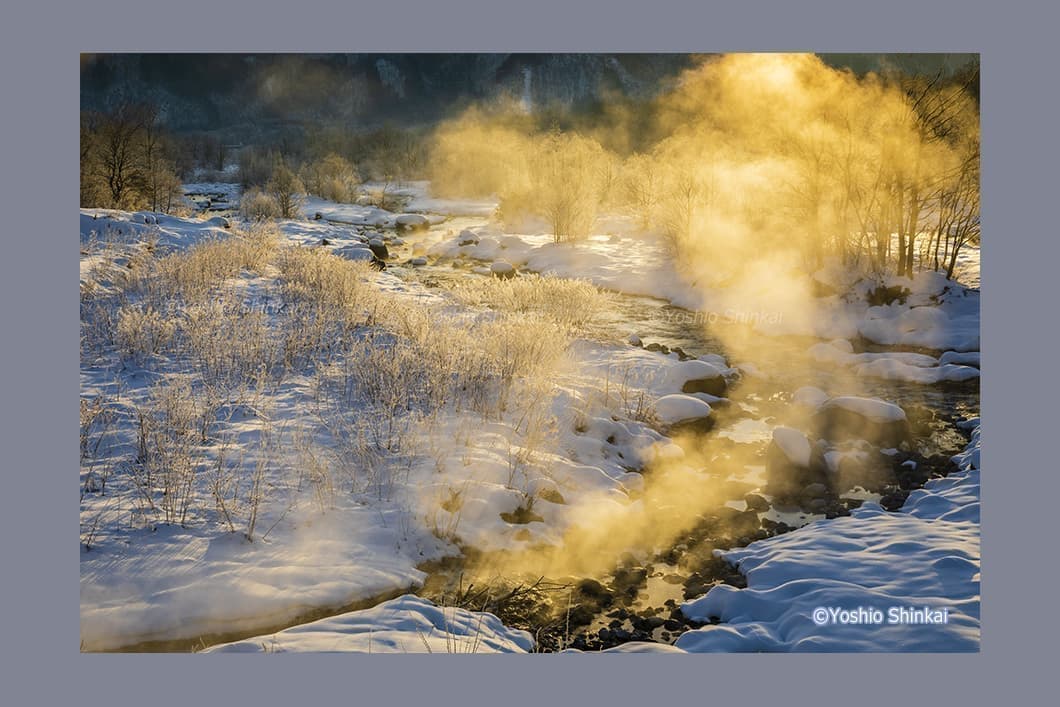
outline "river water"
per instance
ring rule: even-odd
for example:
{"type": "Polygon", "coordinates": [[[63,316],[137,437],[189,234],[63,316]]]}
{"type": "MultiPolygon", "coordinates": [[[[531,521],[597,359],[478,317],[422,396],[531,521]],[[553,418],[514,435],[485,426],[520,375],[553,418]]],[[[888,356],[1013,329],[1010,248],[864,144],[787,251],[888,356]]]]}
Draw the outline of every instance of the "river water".
{"type": "MultiPolygon", "coordinates": [[[[615,556],[609,570],[597,576],[499,576],[476,569],[492,564],[470,547],[462,557],[423,565],[429,576],[420,594],[437,602],[494,612],[507,623],[534,633],[540,650],[553,651],[569,647],[594,650],[637,639],[671,643],[683,632],[698,625],[682,616],[677,605],[723,582],[741,586],[744,578],[713,553],[791,530],[819,518],[842,516],[866,500],[880,501],[888,508],[898,508],[908,492],[929,478],[951,472],[948,457],[964,448],[968,437],[954,423],[979,414],[979,383],[932,385],[859,377],[851,391],[851,376],[838,376],[835,367],[816,362],[806,351],[819,340],[802,337],[762,337],[762,346],[744,346],[740,352],[727,351],[726,340],[754,341],[753,336],[734,337],[721,327],[747,327],[741,323],[705,322],[694,313],[653,298],[616,293],[607,296],[605,309],[595,316],[583,336],[614,344],[625,344],[634,335],[647,347],[677,350],[690,357],[719,353],[732,365],[749,366],[757,375],[744,376],[727,394],[733,404],[724,408],[710,440],[719,456],[741,460],[712,481],[724,492],[721,499],[701,508],[670,546],[615,556]],[[868,492],[860,488],[846,493],[823,508],[778,505],[747,493],[763,484],[771,424],[790,403],[793,391],[810,384],[834,395],[854,393],[896,402],[906,410],[912,425],[917,474],[903,476],[899,487],[868,492]]],[[[445,262],[416,268],[398,265],[389,272],[430,288],[442,288],[461,278],[485,276],[445,262]]],[[[408,261],[416,235],[394,253],[395,264],[408,261]]],[[[855,341],[856,351],[890,351],[865,341],[855,341]]],[[[651,470],[645,472],[646,487],[651,490],[651,470]]],[[[895,458],[896,467],[910,455],[895,458]]]]}

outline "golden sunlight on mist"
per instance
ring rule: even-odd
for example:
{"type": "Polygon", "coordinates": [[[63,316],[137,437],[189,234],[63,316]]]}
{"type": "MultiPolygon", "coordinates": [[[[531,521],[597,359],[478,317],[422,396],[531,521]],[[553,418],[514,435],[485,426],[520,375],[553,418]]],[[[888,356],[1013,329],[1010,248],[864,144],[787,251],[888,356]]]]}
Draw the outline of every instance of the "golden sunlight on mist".
{"type": "MultiPolygon", "coordinates": [[[[912,272],[912,252],[939,243],[944,231],[938,209],[972,175],[976,189],[958,198],[978,200],[978,104],[964,88],[915,77],[861,76],[831,68],[813,54],[741,54],[712,58],[684,74],[673,91],[644,106],[610,109],[608,127],[594,125],[579,132],[534,124],[530,117],[505,107],[477,108],[440,127],[435,138],[432,183],[439,193],[499,195],[501,219],[515,223],[527,214],[540,216],[552,226],[557,240],[576,240],[590,231],[593,216],[606,209],[623,211],[665,239],[683,275],[701,291],[703,310],[771,313],[798,330],[807,330],[821,314],[811,275],[822,268],[839,265],[850,273],[912,272]],[[577,230],[568,223],[579,218],[590,223],[577,230]],[[566,161],[553,159],[559,144],[566,161]],[[639,151],[621,152],[629,144],[639,144],[639,151]]],[[[612,503],[589,504],[575,511],[581,522],[564,537],[562,551],[539,549],[513,557],[491,559],[490,572],[520,572],[532,575],[591,575],[612,568],[616,555],[634,548],[648,551],[669,544],[720,496],[715,488],[692,475],[707,464],[722,475],[708,439],[685,440],[688,458],[654,465],[645,471],[646,494],[630,507],[617,508],[612,503]]],[[[744,327],[712,328],[711,334],[722,339],[729,355],[740,359],[769,344],[744,327]]],[[[853,393],[859,386],[856,377],[835,371],[853,393]]],[[[732,468],[752,460],[727,459],[732,468]]]]}

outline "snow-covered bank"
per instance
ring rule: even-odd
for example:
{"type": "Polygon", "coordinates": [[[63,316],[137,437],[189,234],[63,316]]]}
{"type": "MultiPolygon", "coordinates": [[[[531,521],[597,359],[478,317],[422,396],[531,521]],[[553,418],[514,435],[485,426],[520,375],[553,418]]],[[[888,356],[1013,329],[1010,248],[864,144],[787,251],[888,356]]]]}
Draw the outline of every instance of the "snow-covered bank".
{"type": "Polygon", "coordinates": [[[906,381],[924,384],[970,381],[980,377],[978,352],[962,353],[948,351],[938,358],[924,354],[904,352],[865,353],[855,354],[850,343],[843,338],[813,345],[808,352],[819,363],[836,364],[852,368],[857,376],[906,381]]]}
{"type": "Polygon", "coordinates": [[[336,608],[384,594],[418,587],[426,576],[414,567],[419,558],[401,538],[399,510],[348,507],[314,519],[311,524],[278,527],[267,540],[249,543],[239,534],[219,532],[208,527],[184,528],[160,525],[156,529],[130,533],[123,539],[105,543],[81,555],[81,638],[83,650],[107,650],[149,641],[179,641],[209,634],[223,634],[259,629],[264,626],[290,623],[306,613],[328,607],[336,608]]]}
{"type": "MultiPolygon", "coordinates": [[[[775,279],[785,274],[765,271],[732,288],[697,280],[671,255],[657,235],[640,232],[630,220],[613,216],[598,223],[598,234],[576,243],[557,243],[547,234],[511,233],[492,223],[446,235],[429,246],[427,254],[437,261],[466,261],[488,263],[502,260],[523,271],[588,280],[599,287],[631,295],[651,296],[697,313],[702,321],[747,324],[760,334],[809,336],[826,339],[852,339],[860,336],[876,344],[961,352],[979,350],[979,292],[927,270],[911,278],[881,275],[852,282],[850,274],[833,262],[813,276],[817,285],[840,294],[813,295],[808,279],[794,276],[779,290],[775,279]],[[872,305],[875,295],[890,290],[896,294],[886,304],[872,305]]],[[[970,264],[978,254],[977,249],[965,257],[970,264]]],[[[883,377],[900,377],[905,371],[891,372],[883,377]]]]}
{"type": "Polygon", "coordinates": [[[132,243],[143,240],[157,241],[158,245],[176,248],[184,248],[206,239],[229,236],[230,220],[224,217],[201,218],[184,218],[151,212],[129,212],[104,209],[80,209],[80,240],[83,247],[97,241],[105,242],[132,243]]]}
{"type": "Polygon", "coordinates": [[[955,458],[962,470],[912,493],[899,513],[888,513],[874,503],[866,503],[846,518],[818,521],[793,532],[719,554],[739,567],[749,585],[743,590],[720,584],[703,597],[682,605],[684,613],[695,620],[719,619],[722,623],[687,632],[675,644],[688,652],[749,651],[978,651],[980,601],[979,578],[979,467],[980,429],[977,422],[968,450],[955,458]],[[881,624],[815,624],[815,608],[853,610],[879,608],[884,617],[881,624]],[[924,609],[948,610],[947,623],[939,625],[888,623],[890,608],[924,609]]]}
{"type": "Polygon", "coordinates": [[[286,629],[277,633],[211,647],[203,652],[218,653],[349,652],[358,653],[441,653],[464,654],[487,653],[527,653],[534,649],[534,640],[528,632],[507,627],[493,614],[450,607],[439,607],[427,600],[413,595],[405,595],[372,608],[343,614],[286,629]]]}

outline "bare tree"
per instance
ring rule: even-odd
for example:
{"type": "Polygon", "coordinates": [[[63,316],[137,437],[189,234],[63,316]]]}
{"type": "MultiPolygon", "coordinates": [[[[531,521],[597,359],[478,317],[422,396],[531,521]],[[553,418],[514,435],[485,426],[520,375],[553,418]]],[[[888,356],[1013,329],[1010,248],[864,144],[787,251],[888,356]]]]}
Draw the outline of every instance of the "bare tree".
{"type": "Polygon", "coordinates": [[[336,154],[332,153],[320,160],[303,165],[301,172],[301,177],[307,191],[329,200],[337,202],[351,202],[355,199],[360,181],[357,171],[347,160],[336,154]]]}
{"type": "Polygon", "coordinates": [[[139,164],[138,143],[151,110],[142,104],[121,104],[113,113],[103,117],[99,126],[97,144],[99,153],[97,166],[99,175],[106,187],[108,206],[116,208],[134,206],[143,177],[139,164]]]}
{"type": "Polygon", "coordinates": [[[595,220],[600,198],[600,166],[606,155],[602,147],[593,139],[575,135],[552,132],[536,140],[530,162],[530,196],[531,208],[541,214],[549,223],[556,242],[581,239],[588,236],[595,220]]]}
{"type": "Polygon", "coordinates": [[[274,169],[271,177],[266,186],[266,190],[276,201],[282,218],[291,218],[297,215],[298,208],[302,205],[305,188],[300,178],[289,168],[281,162],[274,169]]]}
{"type": "Polygon", "coordinates": [[[626,202],[637,217],[642,228],[647,229],[651,224],[655,209],[660,197],[661,181],[655,161],[651,156],[638,153],[630,156],[623,166],[621,177],[622,190],[626,202]]]}
{"type": "Polygon", "coordinates": [[[182,194],[182,185],[167,154],[171,149],[159,120],[159,110],[157,106],[149,105],[143,107],[143,126],[139,143],[142,178],[142,190],[151,211],[170,212],[182,194]]]}

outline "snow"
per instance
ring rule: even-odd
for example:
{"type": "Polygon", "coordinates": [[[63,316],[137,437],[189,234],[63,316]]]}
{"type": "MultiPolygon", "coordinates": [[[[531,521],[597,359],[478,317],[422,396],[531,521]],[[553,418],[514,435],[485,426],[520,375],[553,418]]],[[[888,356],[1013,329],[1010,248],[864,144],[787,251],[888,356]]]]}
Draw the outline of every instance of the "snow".
{"type": "Polygon", "coordinates": [[[804,386],[796,390],[793,395],[793,403],[803,407],[816,410],[831,397],[824,391],[818,388],[811,386],[804,386]]]}
{"type": "Polygon", "coordinates": [[[681,391],[683,386],[690,381],[717,379],[724,379],[726,374],[731,369],[723,369],[712,363],[702,360],[688,360],[676,364],[670,367],[666,373],[664,384],[667,388],[676,391],[681,391]]]}
{"type": "Polygon", "coordinates": [[[655,413],[661,423],[667,426],[673,426],[685,422],[706,418],[710,416],[712,412],[710,405],[694,396],[682,394],[671,394],[659,398],[655,404],[655,413]]]}
{"type": "Polygon", "coordinates": [[[438,258],[453,259],[469,259],[490,262],[502,256],[518,268],[537,273],[587,280],[600,287],[629,294],[657,297],[691,309],[699,308],[701,297],[666,255],[664,246],[657,238],[634,233],[629,222],[617,218],[613,224],[618,235],[595,235],[576,243],[556,243],[550,234],[506,233],[492,226],[481,226],[440,241],[431,246],[429,254],[438,258]]]}
{"type": "Polygon", "coordinates": [[[493,614],[451,607],[439,607],[427,600],[413,595],[405,595],[368,609],[349,612],[291,628],[275,633],[211,647],[203,652],[218,653],[288,653],[311,652],[378,653],[448,653],[460,654],[493,653],[525,653],[534,651],[534,640],[530,633],[506,626],[493,614]]]}
{"type": "Polygon", "coordinates": [[[370,249],[366,247],[358,245],[350,245],[348,246],[336,247],[331,251],[335,254],[347,259],[357,261],[373,261],[374,255],[370,249]]]}
{"type": "Polygon", "coordinates": [[[924,384],[934,384],[945,381],[954,382],[961,382],[980,378],[980,371],[976,368],[960,365],[946,364],[935,367],[922,367],[909,365],[895,359],[881,359],[855,367],[857,375],[892,380],[900,380],[924,384]]]}
{"type": "MultiPolygon", "coordinates": [[[[614,388],[617,368],[631,363],[630,393],[657,397],[667,368],[678,363],[676,356],[662,356],[621,344],[580,341],[570,349],[568,365],[556,373],[546,405],[547,442],[526,439],[523,408],[514,404],[501,420],[487,422],[466,413],[443,417],[409,444],[424,451],[397,474],[388,495],[342,489],[324,511],[295,477],[304,467],[295,434],[314,434],[313,443],[329,444],[328,434],[318,433],[313,379],[295,374],[266,395],[271,419],[279,431],[278,452],[266,475],[271,499],[252,542],[206,518],[196,518],[185,528],[157,523],[130,525],[137,511],[110,505],[109,497],[87,497],[82,504],[82,526],[105,519],[91,550],[81,551],[81,637],[86,650],[121,648],[148,641],[194,640],[203,634],[251,633],[298,621],[308,613],[333,610],[416,587],[424,578],[418,564],[456,552],[456,542],[484,550],[515,550],[531,544],[555,545],[588,510],[625,509],[643,485],[643,477],[632,471],[660,458],[680,458],[682,450],[646,424],[616,415],[616,401],[606,393],[614,388]],[[532,513],[542,519],[525,523],[510,522],[501,516],[527,507],[533,499],[532,513]],[[441,503],[459,493],[461,506],[448,511],[441,503]]],[[[106,223],[130,241],[159,233],[175,249],[229,233],[204,220],[161,217],[155,225],[130,213],[82,214],[84,238],[106,223]]],[[[373,228],[323,220],[278,220],[279,231],[290,244],[324,248],[347,258],[368,258],[373,228]]],[[[81,394],[89,399],[113,389],[118,375],[127,412],[142,402],[150,382],[163,373],[152,369],[111,367],[106,362],[81,364],[81,394]]],[[[401,302],[431,302],[450,315],[466,316],[438,293],[386,273],[374,273],[374,286],[401,302]]],[[[259,420],[253,414],[226,422],[242,449],[252,449],[259,420]]],[[[273,276],[243,276],[237,284],[250,297],[275,285],[273,276]]],[[[135,443],[135,430],[128,426],[116,431],[128,451],[135,443]]],[[[710,406],[697,397],[683,396],[698,414],[710,414],[710,406]]],[[[82,272],[97,258],[91,252],[82,257],[82,272]]],[[[199,498],[211,498],[204,473],[199,498]]],[[[152,365],[180,367],[182,362],[154,361],[152,365]]],[[[119,492],[117,474],[107,494],[119,492]]],[[[712,356],[710,364],[724,366],[724,360],[712,356]]],[[[491,237],[500,247],[511,240],[491,237]]],[[[253,452],[240,462],[253,465],[253,452]]]]}
{"type": "Polygon", "coordinates": [[[681,609],[688,617],[705,621],[714,616],[723,622],[684,633],[674,645],[689,652],[752,651],[974,651],[979,649],[979,464],[980,432],[977,420],[972,440],[965,451],[954,458],[962,470],[911,493],[900,512],[890,514],[871,501],[852,512],[850,517],[817,521],[798,530],[731,551],[715,553],[738,566],[749,582],[744,590],[721,584],[700,598],[685,603],[681,609]],[[837,624],[818,626],[811,617],[817,607],[881,609],[885,617],[882,625],[837,624]],[[948,623],[933,626],[888,622],[890,607],[948,609],[948,623]]]}
{"type": "Polygon", "coordinates": [[[946,351],[939,358],[939,364],[956,364],[956,365],[980,367],[980,354],[978,351],[972,352],[966,352],[946,351]]]}
{"type": "Polygon", "coordinates": [[[910,382],[929,385],[944,382],[960,382],[980,378],[980,373],[977,366],[979,359],[978,352],[965,353],[947,352],[938,358],[926,354],[907,352],[854,353],[849,341],[841,339],[815,344],[807,352],[818,362],[851,367],[858,376],[910,382]],[[976,366],[960,365],[965,362],[972,363],[976,366]]]}
{"type": "Polygon", "coordinates": [[[495,275],[502,276],[514,274],[515,269],[511,264],[504,261],[495,261],[490,267],[490,272],[495,275]]]}
{"type": "MultiPolygon", "coordinates": [[[[471,216],[485,218],[491,217],[497,210],[499,202],[496,197],[472,199],[439,197],[432,194],[429,182],[425,181],[410,181],[391,191],[408,199],[405,206],[410,211],[451,216],[471,216]]],[[[375,186],[370,183],[366,187],[371,189],[375,186]]]]}
{"type": "Polygon", "coordinates": [[[335,223],[361,226],[384,227],[394,227],[396,218],[393,213],[373,206],[353,204],[344,204],[333,202],[314,196],[307,196],[302,207],[302,213],[305,217],[310,218],[319,213],[323,219],[335,223]]]}
{"type": "Polygon", "coordinates": [[[803,281],[790,280],[791,296],[776,296],[775,273],[764,273],[743,284],[736,296],[721,287],[697,280],[670,256],[662,241],[653,234],[640,232],[629,219],[614,217],[598,220],[598,233],[578,242],[557,243],[546,233],[506,233],[496,225],[480,223],[430,245],[429,254],[439,259],[492,261],[501,257],[525,271],[586,280],[604,289],[661,299],[719,324],[749,324],[757,333],[774,336],[796,335],[830,339],[850,339],[861,336],[874,343],[939,350],[974,351],[979,349],[979,293],[932,271],[920,272],[913,279],[893,276],[863,279],[855,285],[850,282],[850,273],[837,266],[833,284],[852,289],[850,296],[811,297],[803,281]],[[905,301],[870,308],[866,296],[878,286],[900,286],[911,292],[905,301]]]}
{"type": "Polygon", "coordinates": [[[417,228],[424,228],[430,225],[430,220],[425,216],[421,214],[402,214],[395,217],[394,222],[397,227],[416,229],[417,228]]]}
{"type": "Polygon", "coordinates": [[[164,526],[129,534],[125,541],[102,545],[81,555],[81,639],[85,650],[112,649],[144,641],[191,639],[203,634],[253,630],[259,626],[294,621],[309,608],[338,607],[397,589],[419,586],[425,575],[415,568],[418,554],[402,547],[397,511],[350,507],[326,515],[291,531],[280,525],[266,541],[247,542],[239,534],[213,533],[207,529],[164,526]]]}
{"type": "Polygon", "coordinates": [[[911,346],[942,351],[951,350],[960,352],[979,351],[980,306],[978,290],[969,290],[947,279],[940,273],[925,270],[911,280],[897,279],[889,282],[908,287],[911,291],[905,302],[868,308],[858,326],[858,332],[867,339],[878,344],[911,346]]]}
{"type": "Polygon", "coordinates": [[[99,241],[107,242],[128,243],[145,240],[156,240],[159,246],[173,248],[184,248],[204,240],[227,237],[230,232],[213,219],[183,218],[159,213],[143,212],[126,212],[103,209],[80,209],[80,240],[83,245],[99,241]]]}
{"type": "Polygon", "coordinates": [[[840,396],[829,399],[817,409],[822,412],[834,408],[839,408],[876,422],[886,423],[891,422],[900,422],[906,420],[906,414],[902,408],[892,403],[878,399],[854,396],[840,396]]]}
{"type": "Polygon", "coordinates": [[[772,441],[777,447],[794,465],[804,468],[809,468],[811,456],[811,444],[804,434],[795,429],[779,426],[772,431],[772,441]]]}

